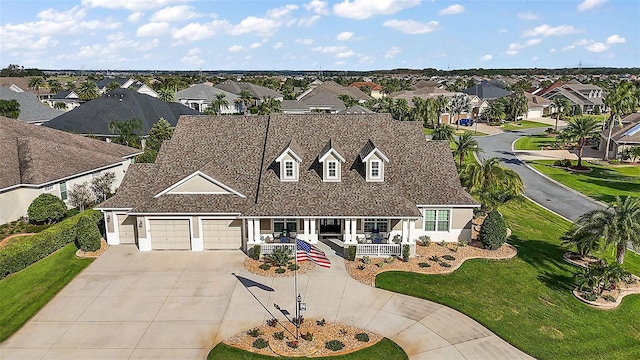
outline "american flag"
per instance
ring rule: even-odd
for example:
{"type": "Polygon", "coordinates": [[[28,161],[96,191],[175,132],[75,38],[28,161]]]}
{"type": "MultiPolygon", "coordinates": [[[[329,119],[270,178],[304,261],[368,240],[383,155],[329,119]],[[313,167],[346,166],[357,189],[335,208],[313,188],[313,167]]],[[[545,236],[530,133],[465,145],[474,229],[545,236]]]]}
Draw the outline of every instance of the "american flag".
{"type": "Polygon", "coordinates": [[[316,247],[298,238],[296,242],[297,246],[297,251],[296,255],[299,262],[310,260],[317,265],[324,268],[330,268],[331,266],[330,261],[324,252],[316,247]]]}

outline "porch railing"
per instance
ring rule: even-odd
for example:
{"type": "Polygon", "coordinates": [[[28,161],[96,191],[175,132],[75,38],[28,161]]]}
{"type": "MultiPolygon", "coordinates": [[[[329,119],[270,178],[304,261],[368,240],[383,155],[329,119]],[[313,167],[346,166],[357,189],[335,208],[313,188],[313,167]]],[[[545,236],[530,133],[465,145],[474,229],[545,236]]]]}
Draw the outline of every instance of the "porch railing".
{"type": "Polygon", "coordinates": [[[260,244],[261,256],[265,255],[269,255],[272,254],[275,249],[278,248],[286,247],[291,249],[292,256],[293,255],[294,255],[296,251],[296,244],[284,243],[263,243],[265,244],[260,244]]]}
{"type": "Polygon", "coordinates": [[[380,257],[401,256],[401,244],[357,244],[356,249],[356,257],[368,256],[375,257],[380,257]]]}

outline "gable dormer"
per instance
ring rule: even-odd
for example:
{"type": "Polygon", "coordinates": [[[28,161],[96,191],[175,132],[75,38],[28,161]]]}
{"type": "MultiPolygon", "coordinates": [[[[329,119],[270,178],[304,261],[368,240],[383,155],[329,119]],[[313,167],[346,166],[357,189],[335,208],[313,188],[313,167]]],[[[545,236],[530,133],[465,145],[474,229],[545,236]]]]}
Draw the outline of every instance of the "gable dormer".
{"type": "Polygon", "coordinates": [[[331,139],[330,139],[326,145],[323,148],[319,155],[318,161],[322,166],[323,182],[340,182],[341,180],[342,168],[341,170],[342,165],[345,161],[344,157],[340,153],[340,152],[335,146],[331,139]]]}
{"type": "Polygon", "coordinates": [[[175,183],[153,197],[157,198],[166,194],[172,195],[189,194],[204,194],[227,195],[233,195],[246,198],[246,196],[223,183],[200,171],[196,171],[175,183]]]}
{"type": "Polygon", "coordinates": [[[380,149],[376,147],[370,138],[360,152],[360,158],[365,167],[365,177],[367,182],[384,182],[385,165],[389,160],[380,149]]]}
{"type": "Polygon", "coordinates": [[[298,149],[294,141],[292,139],[285,148],[275,160],[279,164],[280,174],[280,180],[284,182],[297,182],[299,178],[299,173],[300,165],[303,159],[297,154],[301,153],[298,149]]]}

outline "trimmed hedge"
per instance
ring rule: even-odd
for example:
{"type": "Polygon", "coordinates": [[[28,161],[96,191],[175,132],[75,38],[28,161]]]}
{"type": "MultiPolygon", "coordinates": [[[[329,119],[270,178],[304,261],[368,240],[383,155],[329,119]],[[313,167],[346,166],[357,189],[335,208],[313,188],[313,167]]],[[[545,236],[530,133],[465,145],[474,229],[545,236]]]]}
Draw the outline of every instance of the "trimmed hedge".
{"type": "Polygon", "coordinates": [[[102,237],[100,231],[96,222],[92,219],[88,217],[81,217],[78,221],[75,226],[76,233],[76,237],[75,242],[77,248],[85,252],[92,252],[100,249],[101,245],[101,239],[102,237]]]}
{"type": "Polygon", "coordinates": [[[61,219],[64,218],[68,210],[66,204],[58,197],[48,193],[43,193],[33,200],[29,207],[27,212],[30,222],[41,223],[47,223],[56,222],[61,219]]]}
{"type": "Polygon", "coordinates": [[[45,230],[31,237],[27,240],[6,246],[0,250],[0,280],[11,274],[19,271],[44,258],[68,244],[75,241],[76,237],[76,223],[83,217],[89,218],[92,222],[97,223],[102,220],[102,214],[98,211],[92,210],[88,210],[52,226],[45,230]]]}
{"type": "Polygon", "coordinates": [[[507,234],[507,229],[506,224],[501,214],[496,211],[491,211],[485,219],[481,227],[479,234],[479,239],[485,249],[494,250],[498,249],[506,242],[507,234]]]}

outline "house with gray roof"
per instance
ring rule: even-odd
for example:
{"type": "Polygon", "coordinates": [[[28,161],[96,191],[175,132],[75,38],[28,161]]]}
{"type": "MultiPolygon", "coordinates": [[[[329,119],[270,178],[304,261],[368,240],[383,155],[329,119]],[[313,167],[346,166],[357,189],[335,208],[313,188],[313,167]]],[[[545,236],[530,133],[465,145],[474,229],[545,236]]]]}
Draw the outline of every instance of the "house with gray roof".
{"type": "Polygon", "coordinates": [[[480,206],[461,186],[448,142],[425,140],[421,123],[393,121],[389,114],[338,115],[334,114],[273,114],[269,116],[237,117],[233,116],[181,116],[171,140],[164,143],[154,164],[132,164],[117,194],[97,207],[104,213],[107,241],[111,244],[136,244],[141,251],[168,249],[192,250],[247,249],[259,244],[266,253],[297,238],[312,243],[331,241],[345,247],[356,246],[358,256],[400,255],[403,244],[412,247],[421,235],[430,236],[433,242],[470,240],[473,209],[480,206]]]}
{"type": "Polygon", "coordinates": [[[197,111],[204,112],[212,103],[218,94],[222,94],[229,105],[222,108],[221,114],[233,114],[244,113],[243,105],[238,100],[239,96],[213,86],[210,84],[194,84],[187,88],[177,92],[175,95],[176,101],[197,111]]]}
{"type": "Polygon", "coordinates": [[[552,102],[554,98],[560,97],[569,100],[574,108],[579,108],[580,113],[593,113],[597,106],[601,111],[605,111],[604,98],[605,94],[602,88],[596,85],[588,84],[582,84],[576,80],[570,80],[545,92],[542,96],[552,102]]]}
{"type": "Polygon", "coordinates": [[[251,83],[237,82],[231,80],[227,80],[214,86],[214,87],[236,95],[239,97],[242,91],[247,91],[253,97],[254,103],[256,106],[262,103],[264,98],[272,98],[279,101],[283,101],[284,97],[283,95],[273,90],[263,86],[256,85],[251,83]]]}
{"type": "Polygon", "coordinates": [[[48,99],[47,102],[52,108],[58,103],[61,103],[65,105],[65,111],[73,110],[86,101],[80,99],[78,95],[75,90],[64,90],[55,94],[48,99]]]}
{"type": "Polygon", "coordinates": [[[636,146],[640,146],[640,113],[635,112],[621,119],[622,127],[615,125],[612,129],[605,129],[602,133],[599,148],[600,151],[604,151],[607,147],[607,139],[611,130],[611,139],[608,150],[609,154],[609,158],[615,159],[620,158],[624,149],[636,146]]]}
{"type": "Polygon", "coordinates": [[[92,177],[107,172],[115,173],[114,189],[119,186],[129,166],[133,161],[133,157],[142,151],[117,144],[112,144],[74,134],[3,117],[0,117],[0,191],[0,225],[26,215],[30,203],[40,194],[49,193],[59,197],[64,201],[68,201],[68,191],[72,190],[75,184],[91,181],[92,177]]]}
{"type": "Polygon", "coordinates": [[[41,124],[50,120],[64,113],[64,111],[52,108],[42,103],[37,96],[30,92],[22,91],[15,91],[6,86],[0,86],[0,100],[16,100],[20,105],[20,115],[17,119],[28,123],[41,124]]]}
{"type": "Polygon", "coordinates": [[[493,85],[490,83],[479,83],[467,89],[463,90],[463,92],[469,95],[475,95],[484,100],[491,100],[503,97],[512,94],[512,92],[500,87],[493,85]]]}

